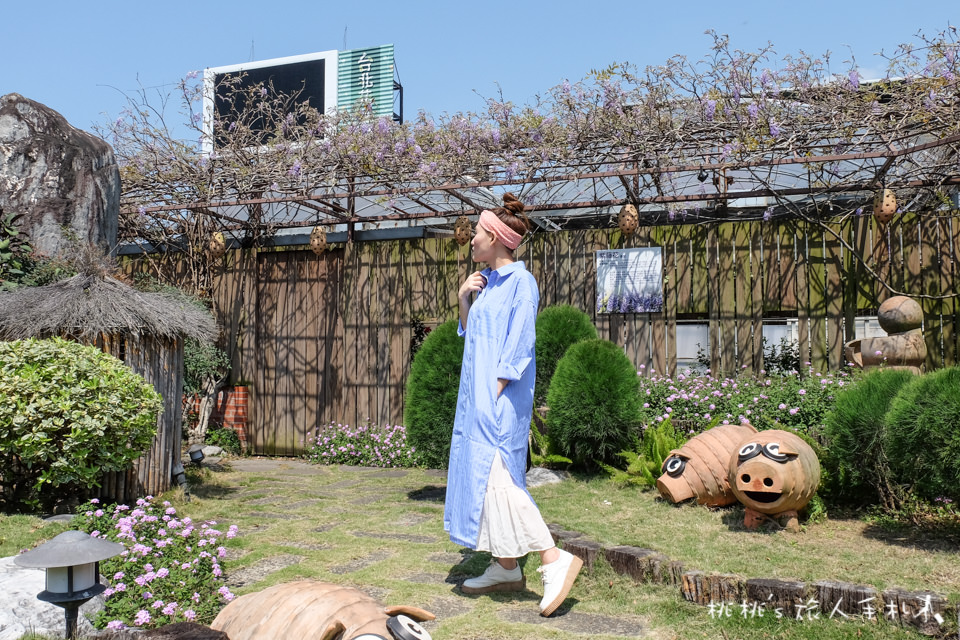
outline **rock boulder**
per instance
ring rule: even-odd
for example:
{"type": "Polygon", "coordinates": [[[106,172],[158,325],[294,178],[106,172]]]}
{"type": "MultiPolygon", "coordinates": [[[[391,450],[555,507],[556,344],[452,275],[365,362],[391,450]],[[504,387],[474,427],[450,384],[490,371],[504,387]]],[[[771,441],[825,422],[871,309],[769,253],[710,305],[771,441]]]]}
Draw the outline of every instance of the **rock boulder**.
{"type": "Polygon", "coordinates": [[[120,191],[120,175],[113,151],[109,144],[97,137],[73,127],[58,113],[44,105],[14,93],[0,97],[0,207],[7,213],[23,213],[21,224],[35,250],[53,256],[68,248],[71,236],[111,252],[116,246],[120,191]]]}

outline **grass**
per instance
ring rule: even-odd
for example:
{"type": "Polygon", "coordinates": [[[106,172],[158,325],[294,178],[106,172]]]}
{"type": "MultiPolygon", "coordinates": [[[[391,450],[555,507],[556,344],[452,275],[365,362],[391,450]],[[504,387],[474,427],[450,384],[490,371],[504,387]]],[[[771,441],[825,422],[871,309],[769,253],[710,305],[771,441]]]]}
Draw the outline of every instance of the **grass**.
{"type": "MultiPolygon", "coordinates": [[[[738,602],[728,617],[711,616],[709,608],[686,603],[674,586],[639,584],[619,575],[601,560],[590,574],[582,574],[560,614],[547,621],[536,615],[540,586],[535,553],[523,563],[529,591],[510,595],[464,596],[455,585],[465,577],[480,573],[490,558],[451,543],[442,529],[442,477],[433,471],[411,470],[400,478],[385,470],[281,464],[280,470],[231,471],[228,466],[192,474],[193,500],[187,504],[176,490],[166,496],[184,516],[240,526],[240,535],[226,544],[231,554],[225,567],[238,595],[302,577],[347,584],[366,590],[386,604],[410,604],[436,612],[439,619],[427,626],[434,639],[487,639],[594,638],[601,640],[626,637],[675,638],[920,638],[915,631],[859,620],[792,620],[767,611],[762,618],[742,617],[738,602]]],[[[547,521],[583,533],[597,542],[634,545],[658,550],[691,569],[806,580],[833,579],[885,587],[895,585],[910,589],[932,589],[958,600],[960,576],[956,545],[944,540],[888,535],[855,519],[839,519],[811,525],[799,534],[746,532],[741,526],[742,510],[735,508],[716,510],[692,506],[676,507],[655,499],[655,493],[616,488],[611,482],[594,476],[532,490],[547,521]]],[[[63,531],[63,524],[45,525],[38,518],[0,516],[0,555],[6,556],[63,531]]]]}

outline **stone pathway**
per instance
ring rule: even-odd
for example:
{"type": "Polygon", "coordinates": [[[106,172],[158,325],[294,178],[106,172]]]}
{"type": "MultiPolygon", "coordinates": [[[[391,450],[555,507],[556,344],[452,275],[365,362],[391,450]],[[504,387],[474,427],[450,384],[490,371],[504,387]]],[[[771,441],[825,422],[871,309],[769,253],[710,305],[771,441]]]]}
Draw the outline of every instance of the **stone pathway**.
{"type": "MultiPolygon", "coordinates": [[[[635,616],[606,616],[578,611],[573,598],[549,619],[539,616],[536,604],[540,595],[532,590],[508,601],[496,601],[486,596],[463,596],[458,587],[467,576],[450,571],[474,555],[466,550],[456,553],[437,550],[446,540],[441,527],[445,472],[430,472],[430,483],[413,483],[408,491],[398,491],[396,481],[410,477],[410,471],[399,469],[373,469],[353,467],[325,468],[287,460],[236,459],[230,462],[233,471],[258,477],[255,487],[238,487],[218,499],[243,501],[245,508],[256,508],[247,515],[260,520],[270,528],[259,527],[255,536],[280,526],[274,522],[283,519],[295,527],[306,507],[313,513],[322,512],[325,522],[312,522],[307,530],[317,534],[317,543],[275,542],[287,551],[229,571],[229,584],[250,587],[277,571],[296,565],[305,570],[304,557],[290,553],[296,549],[321,553],[342,548],[344,543],[329,540],[346,538],[350,546],[371,551],[359,554],[351,561],[325,565],[323,570],[384,601],[391,591],[378,585],[364,584],[362,576],[373,570],[377,578],[426,585],[436,585],[441,592],[427,603],[409,603],[432,611],[438,618],[422,624],[426,630],[434,634],[446,621],[475,612],[479,607],[496,609],[495,616],[511,636],[538,638],[541,634],[537,629],[549,629],[571,638],[613,637],[634,638],[646,636],[646,622],[635,616]],[[406,506],[394,517],[379,525],[393,527],[392,531],[340,526],[337,521],[363,510],[378,511],[380,507],[406,506]],[[392,561],[411,552],[424,560],[418,568],[387,576],[392,561]],[[378,481],[390,479],[391,489],[378,481]],[[288,482],[292,475],[297,477],[296,482],[288,482]]],[[[554,475],[542,473],[535,478],[536,483],[559,481],[554,475]]],[[[481,639],[470,634],[468,628],[461,628],[463,638],[481,639]]],[[[373,517],[369,525],[377,526],[373,517]]]]}

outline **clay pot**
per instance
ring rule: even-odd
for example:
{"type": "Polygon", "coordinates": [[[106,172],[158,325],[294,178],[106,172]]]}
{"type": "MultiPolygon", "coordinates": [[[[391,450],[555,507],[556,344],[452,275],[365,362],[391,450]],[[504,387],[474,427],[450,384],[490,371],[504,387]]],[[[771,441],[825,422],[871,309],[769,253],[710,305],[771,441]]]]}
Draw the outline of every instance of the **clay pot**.
{"type": "Polygon", "coordinates": [[[877,193],[873,202],[873,212],[877,221],[884,224],[888,223],[894,216],[897,210],[897,202],[893,190],[889,189],[884,189],[877,193]]]}
{"type": "Polygon", "coordinates": [[[330,640],[337,638],[351,639],[364,634],[376,634],[384,638],[393,637],[388,628],[389,619],[395,616],[406,623],[411,618],[418,620],[432,620],[435,616],[431,613],[415,607],[383,607],[368,595],[354,588],[333,584],[310,581],[298,581],[278,585],[239,597],[228,604],[213,621],[211,628],[227,633],[232,640],[261,640],[265,638],[286,638],[302,640],[330,640]]]}
{"type": "Polygon", "coordinates": [[[728,479],[728,464],[739,443],[758,431],[750,424],[731,424],[715,426],[689,440],[678,450],[671,451],[662,468],[663,473],[657,481],[657,488],[663,498],[673,503],[677,503],[696,497],[698,504],[710,506],[724,506],[735,503],[737,499],[731,490],[728,479]]]}
{"type": "Polygon", "coordinates": [[[207,252],[210,257],[215,260],[218,259],[224,255],[226,251],[226,243],[224,235],[222,232],[213,232],[208,239],[207,248],[207,252]]]}
{"type": "Polygon", "coordinates": [[[461,216],[457,218],[454,228],[454,238],[458,245],[462,246],[467,244],[470,240],[472,236],[472,225],[469,219],[465,216],[461,216]]]}
{"type": "Polygon", "coordinates": [[[310,248],[315,254],[320,255],[329,247],[326,234],[323,228],[319,226],[315,226],[312,230],[310,235],[309,244],[310,248]]]}
{"type": "Polygon", "coordinates": [[[639,218],[637,208],[632,204],[627,204],[622,207],[617,220],[618,226],[622,233],[626,235],[631,235],[636,232],[639,225],[639,218]]]}
{"type": "Polygon", "coordinates": [[[743,439],[729,461],[728,478],[732,490],[737,499],[749,510],[770,515],[796,511],[804,507],[815,494],[820,478],[820,463],[812,448],[796,434],[780,430],[766,430],[743,439]]]}
{"type": "Polygon", "coordinates": [[[893,296],[882,303],[878,310],[878,321],[881,327],[889,334],[901,333],[922,327],[924,315],[920,304],[911,298],[904,296],[893,296]]]}
{"type": "Polygon", "coordinates": [[[861,340],[861,359],[864,367],[876,366],[897,367],[919,367],[923,365],[927,354],[927,348],[920,329],[884,337],[868,338],[861,340]]]}

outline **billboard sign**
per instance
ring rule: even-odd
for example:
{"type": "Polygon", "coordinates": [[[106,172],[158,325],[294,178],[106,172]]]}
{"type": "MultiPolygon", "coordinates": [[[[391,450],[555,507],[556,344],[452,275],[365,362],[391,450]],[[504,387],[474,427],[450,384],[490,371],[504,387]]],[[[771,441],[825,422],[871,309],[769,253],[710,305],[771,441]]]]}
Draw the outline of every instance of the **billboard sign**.
{"type": "Polygon", "coordinates": [[[290,95],[298,93],[300,101],[307,101],[320,112],[327,113],[337,108],[338,51],[332,50],[323,52],[258,61],[226,66],[207,68],[204,72],[204,137],[203,150],[207,153],[212,152],[217,133],[214,129],[214,123],[218,118],[228,118],[232,109],[243,109],[244,104],[231,104],[224,99],[224,80],[231,77],[240,77],[240,88],[247,88],[261,85],[272,88],[276,92],[290,95]]]}
{"type": "Polygon", "coordinates": [[[375,116],[392,118],[394,113],[395,68],[393,43],[382,46],[338,52],[338,79],[337,108],[342,110],[349,109],[360,103],[372,100],[375,116]]]}

